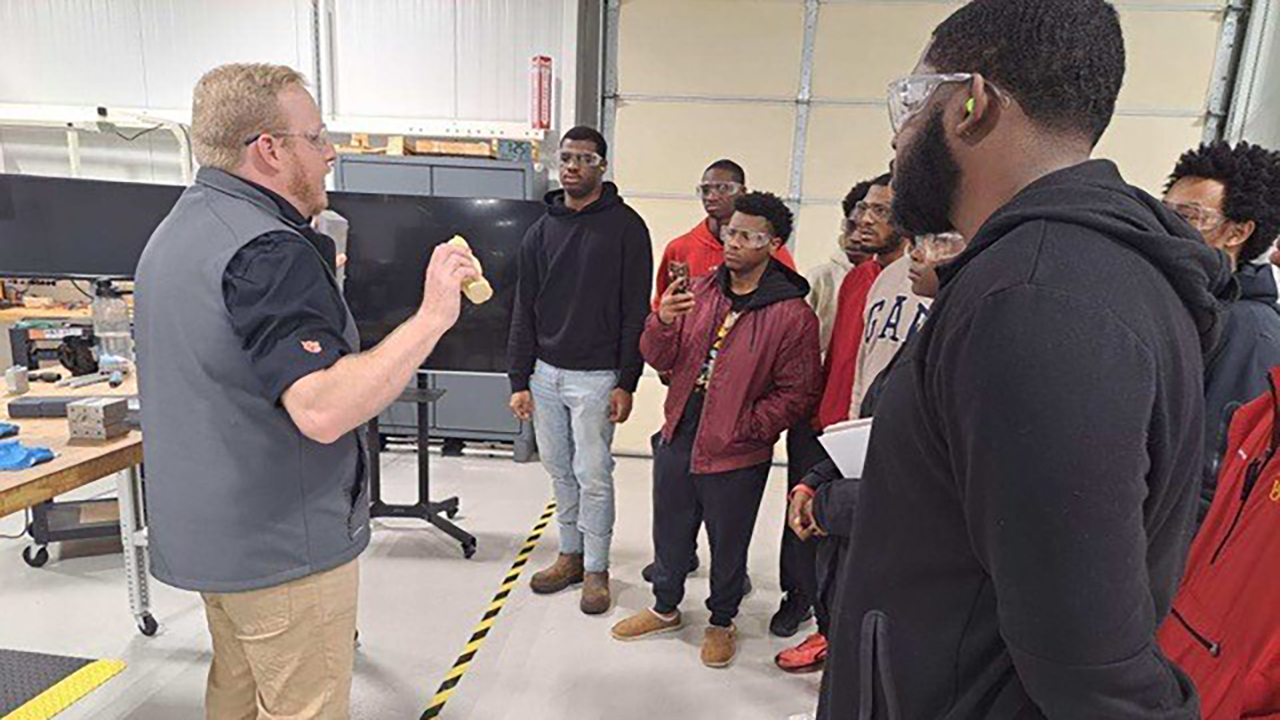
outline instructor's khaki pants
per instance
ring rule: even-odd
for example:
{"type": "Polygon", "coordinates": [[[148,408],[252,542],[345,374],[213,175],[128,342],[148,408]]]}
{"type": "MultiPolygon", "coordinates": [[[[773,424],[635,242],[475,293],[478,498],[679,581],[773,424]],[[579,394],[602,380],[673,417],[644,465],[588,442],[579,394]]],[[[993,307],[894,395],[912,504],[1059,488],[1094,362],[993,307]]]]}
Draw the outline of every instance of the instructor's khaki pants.
{"type": "Polygon", "coordinates": [[[353,666],[359,574],[357,560],[337,568],[271,588],[238,593],[203,593],[214,654],[208,678],[205,717],[211,720],[348,720],[353,666]]]}

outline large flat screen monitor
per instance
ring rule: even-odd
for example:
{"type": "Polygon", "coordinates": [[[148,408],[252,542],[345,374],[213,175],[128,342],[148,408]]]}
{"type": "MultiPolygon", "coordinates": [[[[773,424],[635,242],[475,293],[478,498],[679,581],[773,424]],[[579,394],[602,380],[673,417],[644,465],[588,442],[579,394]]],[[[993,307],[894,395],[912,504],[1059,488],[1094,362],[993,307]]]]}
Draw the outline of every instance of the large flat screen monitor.
{"type": "Polygon", "coordinates": [[[376,345],[417,310],[422,299],[425,270],[434,248],[457,234],[467,238],[496,294],[488,303],[477,306],[464,299],[461,317],[456,327],[444,336],[427,362],[428,369],[499,373],[508,371],[506,347],[516,283],[518,250],[526,231],[544,212],[544,204],[535,201],[443,198],[339,192],[330,193],[330,207],[350,221],[345,293],[360,332],[363,349],[376,345]]]}
{"type": "Polygon", "coordinates": [[[180,186],[44,177],[0,173],[0,276],[54,278],[132,278],[143,249],[151,234],[168,213],[183,190],[180,186]]]}

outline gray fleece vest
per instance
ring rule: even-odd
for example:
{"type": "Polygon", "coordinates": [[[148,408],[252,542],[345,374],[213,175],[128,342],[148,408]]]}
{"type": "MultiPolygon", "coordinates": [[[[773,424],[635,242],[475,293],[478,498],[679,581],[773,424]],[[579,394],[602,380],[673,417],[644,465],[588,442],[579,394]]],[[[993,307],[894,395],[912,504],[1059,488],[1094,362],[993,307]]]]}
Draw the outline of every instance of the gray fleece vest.
{"type": "MultiPolygon", "coordinates": [[[[267,231],[296,231],[266,195],[225,172],[204,167],[148,242],[137,272],[135,319],[152,574],[163,583],[200,592],[238,592],[273,586],[340,566],[357,557],[369,542],[369,505],[362,438],[352,432],[329,446],[313,442],[300,432],[282,406],[266,395],[232,326],[221,286],[226,265],[240,248],[267,231]]],[[[360,347],[355,323],[349,313],[343,334],[352,347],[360,347]]]]}

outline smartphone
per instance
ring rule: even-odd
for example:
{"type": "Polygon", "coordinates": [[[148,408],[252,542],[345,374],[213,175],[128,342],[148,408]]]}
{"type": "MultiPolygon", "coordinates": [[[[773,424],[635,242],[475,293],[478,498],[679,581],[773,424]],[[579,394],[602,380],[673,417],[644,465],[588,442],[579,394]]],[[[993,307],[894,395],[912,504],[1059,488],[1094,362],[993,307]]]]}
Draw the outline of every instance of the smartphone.
{"type": "Polygon", "coordinates": [[[678,292],[689,292],[689,284],[690,267],[687,262],[682,262],[674,261],[669,264],[669,276],[670,284],[676,287],[678,292]]]}

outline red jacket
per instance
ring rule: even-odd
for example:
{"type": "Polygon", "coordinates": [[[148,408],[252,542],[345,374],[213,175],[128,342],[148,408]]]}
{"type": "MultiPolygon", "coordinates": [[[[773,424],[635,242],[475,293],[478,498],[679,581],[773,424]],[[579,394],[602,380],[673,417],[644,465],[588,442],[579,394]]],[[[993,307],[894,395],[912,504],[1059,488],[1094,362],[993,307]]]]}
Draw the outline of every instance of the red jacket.
{"type": "Polygon", "coordinates": [[[871,288],[883,268],[874,258],[862,263],[847,274],[840,287],[835,321],[824,368],[825,385],[814,426],[818,431],[849,419],[857,367],[858,354],[863,334],[865,305],[871,288]]]}
{"type": "MultiPolygon", "coordinates": [[[[683,262],[688,264],[691,278],[700,278],[709,274],[721,265],[723,258],[723,245],[711,232],[709,228],[710,219],[706,218],[687,233],[671,241],[666,247],[656,277],[656,293],[651,307],[656,310],[660,299],[670,285],[670,263],[675,262],[683,262]]],[[[794,260],[784,245],[775,254],[775,258],[792,270],[796,269],[794,260]]]]}
{"type": "MultiPolygon", "coordinates": [[[[745,311],[728,334],[714,366],[692,452],[692,471],[696,474],[726,473],[771,461],[774,446],[783,431],[814,411],[822,387],[817,318],[806,302],[808,282],[775,259],[745,311]]],[[[646,361],[660,372],[672,374],[666,401],[663,440],[671,442],[715,337],[731,306],[726,293],[729,272],[723,269],[694,283],[693,290],[697,302],[693,310],[670,325],[662,324],[656,313],[650,315],[640,346],[646,361]]]]}
{"type": "Polygon", "coordinates": [[[1280,477],[1280,397],[1275,390],[1280,383],[1280,367],[1270,371],[1271,391],[1237,411],[1230,425],[1227,453],[1219,472],[1218,487],[1210,512],[1192,545],[1185,576],[1174,601],[1172,614],[1164,623],[1157,638],[1164,652],[1190,675],[1200,692],[1203,720],[1239,720],[1243,718],[1280,718],[1280,477]]]}

